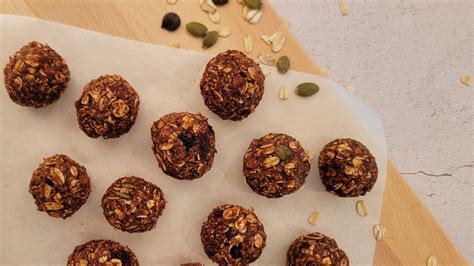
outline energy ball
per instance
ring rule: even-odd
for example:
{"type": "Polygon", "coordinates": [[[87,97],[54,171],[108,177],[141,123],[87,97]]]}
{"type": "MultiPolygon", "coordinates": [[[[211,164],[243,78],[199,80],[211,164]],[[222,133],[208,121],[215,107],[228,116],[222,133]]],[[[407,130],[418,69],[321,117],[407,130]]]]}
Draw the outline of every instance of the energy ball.
{"type": "Polygon", "coordinates": [[[303,185],[310,169],[309,157],[298,141],[289,135],[277,133],[270,133],[260,138],[253,140],[246,152],[243,161],[243,170],[246,182],[251,187],[254,192],[269,198],[278,198],[296,191],[303,185]]]}
{"type": "Polygon", "coordinates": [[[366,147],[361,143],[355,140],[347,138],[345,139],[337,139],[327,144],[320,153],[318,162],[319,166],[319,171],[321,179],[327,191],[341,197],[355,197],[364,195],[372,189],[377,179],[378,171],[375,159],[366,147]]]}
{"type": "Polygon", "coordinates": [[[80,98],[75,104],[78,122],[81,129],[88,136],[92,138],[104,137],[104,139],[111,138],[117,138],[128,132],[134,124],[138,114],[140,102],[139,96],[132,86],[123,78],[123,77],[115,75],[105,75],[93,80],[86,85],[80,98]]]}
{"type": "Polygon", "coordinates": [[[148,231],[156,227],[157,221],[165,208],[166,202],[162,190],[157,186],[138,177],[132,176],[117,179],[107,190],[102,199],[102,206],[104,215],[106,219],[114,228],[131,233],[142,232],[148,231]]]}
{"type": "Polygon", "coordinates": [[[211,168],[216,151],[215,146],[215,134],[212,127],[207,123],[207,118],[200,114],[193,114],[186,112],[171,113],[164,116],[154,123],[151,129],[151,133],[153,144],[152,148],[159,165],[165,174],[181,180],[185,179],[188,180],[199,178],[211,168]]]}
{"type": "Polygon", "coordinates": [[[223,119],[228,119],[236,121],[242,120],[252,113],[260,102],[264,93],[264,83],[265,77],[258,64],[242,52],[234,50],[229,50],[219,54],[210,60],[206,66],[200,85],[201,93],[208,108],[223,119]]]}
{"type": "Polygon", "coordinates": [[[287,253],[287,266],[312,265],[324,265],[347,266],[349,265],[349,259],[343,250],[339,248],[335,240],[320,233],[316,232],[300,236],[291,244],[287,253]]]}
{"type": "Polygon", "coordinates": [[[29,191],[32,195],[39,211],[44,211],[50,216],[55,217],[59,217],[64,219],[73,215],[86,201],[91,191],[90,178],[87,173],[85,168],[66,155],[59,154],[49,157],[43,159],[43,161],[33,173],[29,186],[29,191]]]}
{"type": "Polygon", "coordinates": [[[138,266],[139,264],[135,255],[131,249],[126,246],[123,246],[117,242],[109,240],[92,240],[74,248],[73,253],[69,255],[67,262],[68,266],[98,265],[115,266],[138,266]]]}
{"type": "Polygon", "coordinates": [[[218,207],[212,210],[208,217],[207,221],[203,223],[201,231],[201,240],[206,254],[211,260],[220,265],[247,265],[253,262],[259,258],[266,244],[266,236],[263,224],[261,223],[252,209],[246,209],[240,206],[227,204],[218,207]]]}
{"type": "Polygon", "coordinates": [[[32,41],[23,47],[9,58],[9,60],[4,69],[4,81],[5,87],[12,101],[19,105],[38,108],[44,107],[53,103],[58,100],[65,90],[70,79],[70,73],[67,65],[63,58],[54,50],[47,45],[36,41],[32,41]]]}

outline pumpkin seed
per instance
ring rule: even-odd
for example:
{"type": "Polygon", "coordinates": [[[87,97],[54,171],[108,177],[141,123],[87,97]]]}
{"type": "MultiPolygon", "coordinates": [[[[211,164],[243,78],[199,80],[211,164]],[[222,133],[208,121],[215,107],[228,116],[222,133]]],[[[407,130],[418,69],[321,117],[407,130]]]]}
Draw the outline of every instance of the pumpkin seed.
{"type": "Polygon", "coordinates": [[[313,95],[317,93],[319,90],[319,86],[316,84],[310,82],[306,82],[298,85],[296,89],[296,93],[300,96],[304,97],[308,97],[313,95]]]}
{"type": "Polygon", "coordinates": [[[356,206],[356,210],[358,215],[362,217],[364,217],[368,215],[368,210],[367,206],[364,201],[360,200],[361,201],[357,201],[356,206]]]}
{"type": "Polygon", "coordinates": [[[130,195],[123,193],[113,190],[112,192],[117,196],[121,198],[129,200],[131,199],[130,195]]]}
{"type": "Polygon", "coordinates": [[[244,2],[246,5],[247,6],[251,9],[261,9],[259,8],[263,5],[262,4],[261,0],[244,0],[244,2]]]}
{"type": "Polygon", "coordinates": [[[289,70],[290,66],[290,61],[288,57],[289,56],[281,56],[278,60],[276,64],[277,64],[277,68],[279,72],[283,74],[288,72],[287,71],[289,70]]]}
{"type": "Polygon", "coordinates": [[[206,34],[206,35],[203,39],[203,46],[204,48],[208,48],[214,45],[217,41],[219,37],[219,33],[216,31],[210,31],[210,32],[206,34]]]}
{"type": "Polygon", "coordinates": [[[281,160],[285,160],[292,156],[293,152],[291,149],[284,145],[277,145],[275,149],[275,152],[279,159],[281,160]]]}
{"type": "Polygon", "coordinates": [[[202,37],[206,36],[208,30],[206,26],[201,23],[197,22],[191,22],[186,25],[186,30],[192,35],[198,37],[202,37]]]}

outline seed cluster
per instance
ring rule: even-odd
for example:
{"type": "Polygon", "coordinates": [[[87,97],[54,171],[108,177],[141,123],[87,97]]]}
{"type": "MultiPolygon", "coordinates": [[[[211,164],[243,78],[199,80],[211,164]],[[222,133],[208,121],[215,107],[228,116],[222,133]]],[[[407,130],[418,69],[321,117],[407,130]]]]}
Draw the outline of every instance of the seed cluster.
{"type": "Polygon", "coordinates": [[[216,151],[215,146],[215,134],[212,127],[207,123],[207,118],[200,114],[192,114],[185,111],[180,113],[171,113],[164,116],[154,123],[151,129],[151,133],[153,144],[152,148],[159,165],[164,173],[178,179],[185,179],[190,180],[198,178],[205,174],[212,166],[216,151]]]}
{"type": "Polygon", "coordinates": [[[139,264],[135,255],[131,249],[126,246],[123,246],[117,242],[109,240],[92,240],[76,247],[71,255],[69,255],[67,262],[67,266],[82,266],[93,265],[116,266],[138,266],[139,264]]]}
{"type": "Polygon", "coordinates": [[[158,219],[165,208],[166,202],[163,193],[159,187],[138,177],[131,176],[121,178],[115,181],[107,190],[102,199],[102,207],[107,221],[114,227],[120,230],[132,233],[149,231],[155,227],[158,219]]]}
{"type": "Polygon", "coordinates": [[[117,138],[129,131],[137,118],[140,102],[138,94],[128,82],[119,75],[105,75],[91,81],[86,85],[80,98],[75,104],[77,113],[77,119],[80,127],[86,135],[92,138],[104,137],[104,139],[111,138],[117,138]]]}
{"type": "Polygon", "coordinates": [[[244,119],[253,112],[262,98],[264,91],[264,83],[265,77],[259,66],[250,58],[240,51],[233,50],[229,50],[219,54],[208,62],[206,67],[200,84],[201,94],[207,107],[223,119],[228,119],[236,121],[244,119]]]}
{"type": "Polygon", "coordinates": [[[263,225],[257,217],[252,209],[246,209],[240,206],[227,204],[215,208],[209,215],[207,220],[203,223],[201,231],[201,239],[205,252],[211,260],[220,265],[247,265],[258,259],[262,252],[266,244],[266,236],[263,225]]]}
{"type": "Polygon", "coordinates": [[[63,58],[55,51],[46,44],[33,41],[23,47],[8,59],[9,60],[4,69],[4,81],[5,87],[12,101],[20,105],[38,108],[47,106],[58,100],[65,90],[70,79],[70,73],[67,65],[63,58]]]}
{"type": "Polygon", "coordinates": [[[33,172],[29,187],[29,191],[32,195],[39,211],[45,211],[49,216],[56,217],[67,218],[74,214],[86,201],[91,191],[90,178],[87,174],[85,167],[80,165],[69,157],[65,155],[60,154],[49,157],[43,159],[43,163],[33,172]]]}

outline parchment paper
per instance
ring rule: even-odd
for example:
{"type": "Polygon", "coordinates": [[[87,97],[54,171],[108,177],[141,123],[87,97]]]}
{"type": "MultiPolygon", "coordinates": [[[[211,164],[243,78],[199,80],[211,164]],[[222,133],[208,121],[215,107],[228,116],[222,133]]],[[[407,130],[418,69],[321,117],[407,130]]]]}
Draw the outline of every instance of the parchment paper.
{"type": "Polygon", "coordinates": [[[9,56],[31,40],[46,42],[65,58],[71,72],[71,81],[64,95],[54,104],[42,109],[27,108],[16,105],[9,98],[1,78],[0,100],[1,188],[0,198],[1,216],[1,261],[7,264],[64,264],[75,246],[92,239],[102,238],[115,240],[130,247],[143,265],[173,265],[193,261],[212,264],[203,251],[200,240],[200,228],[211,209],[220,204],[232,203],[255,208],[268,236],[266,248],[256,265],[285,265],[287,247],[298,235],[318,231],[335,238],[340,247],[344,249],[353,265],[372,264],[376,242],[372,235],[372,226],[378,223],[386,177],[386,145],[383,128],[376,114],[370,108],[333,81],[325,78],[292,71],[282,76],[272,67],[263,66],[263,71],[270,73],[265,82],[265,94],[255,113],[241,122],[223,121],[205,107],[198,86],[204,68],[210,56],[194,52],[135,42],[63,25],[31,18],[3,15],[0,18],[1,40],[0,62],[3,68],[9,56]],[[199,112],[207,116],[216,133],[218,151],[212,168],[204,177],[190,182],[176,180],[163,174],[158,166],[151,149],[150,127],[153,122],[163,115],[175,111],[199,112]],[[304,148],[315,151],[311,171],[304,186],[294,194],[278,199],[268,199],[254,193],[243,181],[242,166],[243,155],[251,140],[272,131],[287,133],[300,140],[304,148]],[[138,119],[130,132],[117,140],[89,139],[78,127],[73,102],[78,99],[85,84],[98,76],[107,73],[118,73],[130,82],[140,95],[141,103],[138,119]],[[27,188],[33,171],[45,157],[56,153],[67,154],[87,168],[92,180],[92,192],[86,204],[75,214],[66,220],[54,218],[38,211],[27,188]],[[364,197],[358,198],[339,198],[326,192],[319,178],[317,163],[317,155],[326,143],[338,137],[351,137],[364,143],[375,156],[379,170],[379,177],[373,190],[364,197]],[[155,229],[146,233],[131,234],[114,230],[103,217],[100,200],[107,187],[116,179],[128,175],[140,176],[162,187],[168,204],[155,229]],[[318,94],[309,98],[300,98],[293,93],[293,87],[304,81],[316,82],[321,88],[318,94]],[[369,207],[369,215],[363,219],[356,214],[355,202],[363,199],[369,207]],[[285,102],[278,99],[278,88],[286,85],[290,90],[290,98],[285,102]],[[308,224],[307,219],[314,209],[321,214],[316,225],[308,224]]]}

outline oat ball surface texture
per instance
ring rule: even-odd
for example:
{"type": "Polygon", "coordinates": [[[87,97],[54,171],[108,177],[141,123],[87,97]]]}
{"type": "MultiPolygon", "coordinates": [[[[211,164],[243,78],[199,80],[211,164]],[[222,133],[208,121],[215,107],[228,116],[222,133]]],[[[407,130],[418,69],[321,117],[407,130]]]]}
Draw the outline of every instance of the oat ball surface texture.
{"type": "Polygon", "coordinates": [[[139,96],[135,90],[124,78],[119,75],[105,75],[93,80],[86,85],[80,98],[75,104],[79,126],[86,135],[92,138],[104,137],[104,139],[111,138],[117,138],[128,132],[134,124],[138,114],[140,102],[139,96]]]}
{"type": "Polygon", "coordinates": [[[36,41],[32,41],[10,56],[9,60],[4,69],[4,81],[5,87],[12,101],[20,105],[38,108],[44,107],[53,103],[58,100],[65,90],[70,79],[70,73],[67,65],[63,58],[54,50],[47,45],[36,41]]]}
{"type": "Polygon", "coordinates": [[[378,171],[375,159],[368,149],[361,143],[352,139],[346,138],[344,139],[337,139],[327,144],[320,153],[318,161],[320,177],[327,191],[341,197],[355,197],[364,195],[372,189],[377,179],[378,171]]]}
{"type": "Polygon", "coordinates": [[[316,232],[300,236],[291,244],[287,253],[287,266],[311,265],[320,266],[326,265],[345,266],[349,266],[349,259],[343,250],[339,248],[335,240],[320,233],[316,232]]]}
{"type": "Polygon", "coordinates": [[[141,178],[133,176],[118,178],[107,190],[102,199],[102,206],[104,215],[109,224],[115,228],[124,231],[132,233],[149,231],[156,227],[157,221],[165,208],[166,202],[162,190],[155,185],[141,178]]]}
{"type": "Polygon", "coordinates": [[[48,157],[43,159],[43,161],[33,173],[31,179],[29,186],[29,191],[33,197],[38,210],[46,212],[49,216],[65,218],[72,216],[86,201],[91,191],[90,178],[86,172],[86,168],[82,166],[69,157],[61,154],[48,157]]]}
{"type": "Polygon", "coordinates": [[[208,108],[223,119],[228,119],[236,121],[242,120],[255,111],[264,93],[264,83],[265,77],[259,65],[253,60],[240,51],[233,50],[229,50],[219,54],[210,60],[206,66],[200,85],[201,93],[208,108]]]}
{"type": "Polygon", "coordinates": [[[207,118],[200,114],[193,114],[186,112],[181,112],[177,113],[171,113],[161,117],[158,121],[154,122],[151,128],[151,135],[153,143],[153,151],[160,167],[164,173],[177,179],[192,180],[203,176],[212,166],[216,151],[215,144],[215,134],[212,127],[208,123],[207,118]]]}
{"type": "Polygon", "coordinates": [[[289,135],[277,133],[270,133],[260,138],[252,141],[244,156],[243,163],[243,170],[246,182],[251,187],[254,192],[269,198],[278,198],[296,191],[303,185],[310,170],[310,165],[308,156],[306,152],[298,141],[289,135]]]}
{"type": "Polygon", "coordinates": [[[201,240],[206,254],[211,260],[220,265],[247,265],[257,260],[262,253],[266,245],[266,236],[263,225],[257,217],[252,209],[246,209],[240,206],[227,204],[215,208],[209,215],[207,220],[203,223],[201,231],[201,240]]]}
{"type": "Polygon", "coordinates": [[[123,246],[117,242],[109,240],[92,240],[76,247],[71,255],[69,255],[67,262],[68,266],[98,265],[115,266],[138,266],[139,264],[135,255],[131,249],[126,246],[123,246]]]}

